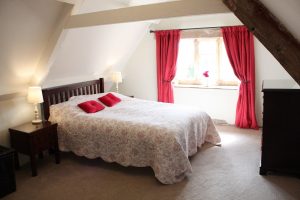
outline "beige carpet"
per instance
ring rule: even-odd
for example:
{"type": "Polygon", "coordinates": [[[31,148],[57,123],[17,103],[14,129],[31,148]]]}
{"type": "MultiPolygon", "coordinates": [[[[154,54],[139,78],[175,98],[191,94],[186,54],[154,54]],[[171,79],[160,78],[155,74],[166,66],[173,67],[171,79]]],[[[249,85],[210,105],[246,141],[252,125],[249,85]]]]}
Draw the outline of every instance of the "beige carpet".
{"type": "Polygon", "coordinates": [[[222,147],[218,147],[206,145],[191,159],[193,170],[193,174],[182,182],[174,185],[162,185],[155,179],[151,168],[143,168],[123,167],[116,164],[112,164],[106,163],[99,159],[94,160],[90,160],[67,153],[62,153],[62,163],[59,165],[54,164],[54,158],[46,156],[38,162],[38,176],[33,178],[30,175],[30,171],[29,166],[24,166],[17,173],[17,191],[3,198],[5,200],[51,200],[56,199],[89,200],[93,199],[104,200],[109,199],[114,200],[125,199],[132,200],[136,199],[141,200],[148,200],[152,199],[167,200],[179,199],[186,200],[212,200],[216,199],[221,200],[251,200],[277,200],[300,199],[300,179],[294,177],[283,175],[275,175],[261,176],[258,174],[260,157],[260,131],[246,130],[240,129],[230,126],[218,126],[223,142],[222,147]]]}

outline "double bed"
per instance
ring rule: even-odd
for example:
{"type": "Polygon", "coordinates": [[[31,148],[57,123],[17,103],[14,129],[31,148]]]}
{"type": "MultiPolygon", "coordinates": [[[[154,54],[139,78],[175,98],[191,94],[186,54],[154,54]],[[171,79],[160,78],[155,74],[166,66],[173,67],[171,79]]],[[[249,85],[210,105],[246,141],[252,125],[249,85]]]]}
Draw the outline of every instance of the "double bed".
{"type": "Polygon", "coordinates": [[[122,101],[112,107],[108,107],[96,113],[86,113],[77,106],[80,103],[90,100],[95,100],[104,95],[104,80],[99,80],[47,89],[43,89],[44,101],[44,110],[45,118],[52,122],[58,123],[58,129],[59,147],[61,151],[72,151],[77,155],[86,157],[92,159],[100,157],[107,162],[115,162],[125,166],[145,167],[149,166],[153,169],[155,176],[161,183],[168,184],[172,184],[181,181],[193,171],[188,157],[194,155],[204,142],[209,142],[213,144],[219,144],[221,141],[218,133],[209,115],[194,108],[171,104],[149,101],[128,97],[120,94],[112,93],[122,101]]]}

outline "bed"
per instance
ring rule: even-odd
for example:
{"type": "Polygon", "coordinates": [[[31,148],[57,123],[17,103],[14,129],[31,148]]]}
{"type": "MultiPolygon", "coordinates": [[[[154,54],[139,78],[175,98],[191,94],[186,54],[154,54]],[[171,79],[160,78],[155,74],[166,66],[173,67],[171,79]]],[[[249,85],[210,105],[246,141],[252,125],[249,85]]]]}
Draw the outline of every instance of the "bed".
{"type": "Polygon", "coordinates": [[[209,115],[194,108],[177,105],[143,100],[129,97],[116,93],[112,93],[122,101],[113,107],[107,107],[99,112],[90,114],[84,112],[76,105],[88,100],[95,100],[104,95],[104,80],[98,80],[47,89],[43,90],[44,102],[44,112],[45,118],[53,122],[58,123],[58,129],[59,147],[61,151],[71,151],[80,156],[84,156],[90,159],[101,158],[107,162],[115,162],[125,166],[145,167],[150,166],[153,170],[156,178],[163,184],[171,184],[179,182],[192,173],[192,168],[188,157],[194,155],[204,142],[209,142],[213,144],[220,144],[221,141],[218,133],[209,115]]]}

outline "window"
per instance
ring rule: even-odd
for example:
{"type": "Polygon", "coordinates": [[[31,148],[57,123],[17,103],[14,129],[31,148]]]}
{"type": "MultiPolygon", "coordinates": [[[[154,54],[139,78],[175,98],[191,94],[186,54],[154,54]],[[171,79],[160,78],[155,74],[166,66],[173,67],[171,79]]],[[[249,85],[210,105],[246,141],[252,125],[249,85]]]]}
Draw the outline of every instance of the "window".
{"type": "Polygon", "coordinates": [[[177,64],[177,70],[176,75],[174,81],[176,84],[183,85],[224,86],[237,86],[239,83],[239,81],[234,74],[233,70],[228,59],[222,36],[213,36],[211,37],[203,37],[181,38],[179,45],[179,48],[177,64]],[[205,77],[204,72],[208,71],[209,77],[205,77]]]}

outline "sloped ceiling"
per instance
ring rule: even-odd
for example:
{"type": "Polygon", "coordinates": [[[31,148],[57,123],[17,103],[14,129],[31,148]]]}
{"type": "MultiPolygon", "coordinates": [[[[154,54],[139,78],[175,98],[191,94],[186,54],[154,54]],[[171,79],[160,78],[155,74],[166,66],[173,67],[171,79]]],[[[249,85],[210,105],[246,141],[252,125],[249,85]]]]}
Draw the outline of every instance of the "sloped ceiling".
{"type": "MultiPolygon", "coordinates": [[[[102,10],[108,10],[144,4],[165,2],[170,0],[42,0],[0,0],[0,14],[1,36],[0,41],[2,52],[0,55],[0,70],[1,76],[0,83],[0,95],[21,90],[27,87],[32,76],[36,71],[37,64],[63,8],[65,3],[76,3],[74,14],[78,14],[94,12],[102,10]]],[[[50,70],[41,84],[45,87],[103,76],[108,77],[111,70],[120,70],[124,67],[143,36],[148,33],[151,22],[132,22],[119,24],[98,26],[85,28],[80,28],[64,31],[65,38],[58,45],[56,56],[47,70],[50,70]]],[[[300,40],[300,25],[297,21],[300,17],[300,2],[297,0],[261,0],[287,27],[298,40],[300,40]]]]}
{"type": "MultiPolygon", "coordinates": [[[[48,74],[42,83],[43,87],[47,87],[102,77],[106,77],[108,81],[110,74],[113,70],[121,70],[126,64],[132,53],[135,49],[144,35],[148,32],[148,27],[152,22],[134,22],[132,23],[126,23],[110,25],[97,26],[85,28],[81,28],[66,30],[66,35],[60,46],[55,60],[50,67],[48,74]]],[[[107,0],[87,0],[82,2],[77,14],[87,13],[102,10],[107,10],[125,7],[124,2],[107,0]]]]}
{"type": "Polygon", "coordinates": [[[286,1],[278,0],[260,0],[270,11],[272,13],[276,16],[279,20],[293,35],[299,42],[300,40],[300,25],[299,21],[300,17],[300,1],[298,0],[284,0],[286,1]]]}
{"type": "Polygon", "coordinates": [[[126,64],[132,53],[147,30],[148,24],[144,22],[136,22],[134,23],[129,23],[112,25],[108,25],[96,27],[69,30],[66,38],[61,46],[55,61],[51,67],[49,72],[43,84],[44,87],[46,87],[86,80],[102,77],[108,78],[110,74],[113,70],[121,70],[126,64]]]}
{"type": "Polygon", "coordinates": [[[0,0],[0,30],[1,34],[0,41],[1,52],[0,57],[0,72],[1,76],[0,81],[0,95],[3,94],[18,92],[28,88],[27,86],[35,70],[41,54],[50,35],[58,17],[65,4],[51,0],[36,1],[38,0],[0,0]]]}

